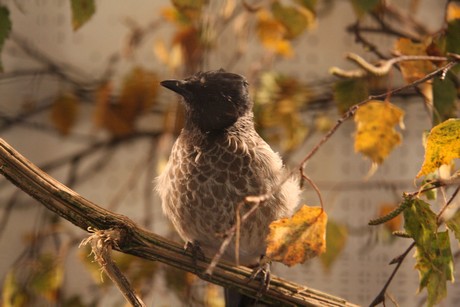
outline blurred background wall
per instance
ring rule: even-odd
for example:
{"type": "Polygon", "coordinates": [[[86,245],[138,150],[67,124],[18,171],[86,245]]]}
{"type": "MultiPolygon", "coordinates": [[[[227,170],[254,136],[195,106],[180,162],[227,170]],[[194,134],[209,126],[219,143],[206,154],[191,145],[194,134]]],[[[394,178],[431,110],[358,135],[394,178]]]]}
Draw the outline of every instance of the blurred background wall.
{"type": "MultiPolygon", "coordinates": [[[[169,224],[162,215],[160,203],[153,191],[152,181],[166,159],[178,128],[165,114],[174,117],[177,111],[177,97],[159,88],[158,101],[136,124],[137,129],[151,133],[124,142],[121,146],[107,144],[111,131],[94,125],[93,104],[83,102],[78,110],[78,119],[67,136],[53,127],[50,112],[36,112],[14,124],[8,125],[6,119],[25,111],[45,108],[73,86],[52,74],[25,74],[0,78],[0,107],[3,120],[0,136],[33,162],[49,170],[51,175],[62,181],[93,202],[126,215],[157,233],[175,238],[169,224]],[[104,144],[79,162],[74,154],[96,144],[104,144]],[[166,130],[170,132],[160,136],[152,132],[166,130]]],[[[367,227],[369,219],[376,217],[385,206],[397,203],[402,192],[415,190],[413,183],[423,158],[422,133],[432,125],[419,98],[396,98],[392,101],[406,111],[404,141],[369,179],[365,179],[371,164],[353,151],[354,123],[350,121],[344,124],[307,165],[307,173],[319,186],[325,201],[325,208],[335,228],[338,252],[333,260],[315,259],[292,268],[275,264],[274,274],[313,288],[339,296],[357,304],[368,305],[378,293],[392,271],[389,261],[403,252],[410,243],[403,239],[392,239],[385,226],[367,227]]],[[[113,96],[120,95],[125,78],[136,66],[154,72],[158,80],[182,76],[183,70],[166,65],[161,59],[162,43],[169,56],[175,52],[169,43],[177,28],[164,19],[164,7],[171,7],[170,1],[96,1],[96,14],[76,32],[72,29],[70,1],[48,0],[27,0],[23,1],[0,1],[8,7],[13,25],[14,37],[6,42],[1,56],[5,74],[16,71],[48,69],[52,66],[36,54],[45,55],[79,82],[99,79],[111,68],[111,83],[113,96]],[[150,28],[155,29],[137,37],[135,30],[150,28]]],[[[263,60],[267,52],[261,46],[253,32],[242,26],[239,30],[229,27],[218,33],[218,44],[198,68],[203,70],[224,68],[247,76],[253,86],[260,84],[261,72],[269,65],[271,71],[290,76],[302,84],[327,88],[332,81],[328,72],[331,66],[354,68],[344,57],[345,52],[355,52],[371,59],[346,29],[356,18],[349,1],[323,1],[315,25],[295,41],[293,57],[263,60]],[[244,53],[236,53],[234,34],[244,35],[248,32],[244,53]]],[[[87,235],[64,220],[47,229],[60,233],[54,238],[52,233],[43,234],[42,226],[55,218],[49,212],[0,178],[0,211],[3,215],[0,242],[0,279],[3,284],[12,268],[33,253],[30,245],[39,244],[38,250],[60,251],[65,265],[59,296],[69,298],[86,293],[78,302],[88,306],[98,295],[95,288],[99,281],[97,271],[90,272],[87,264],[82,264],[86,250],[78,249],[78,239],[87,235]],[[69,238],[72,243],[63,248],[69,238]]],[[[149,264],[151,277],[142,287],[148,306],[194,305],[193,300],[187,300],[186,287],[175,284],[174,280],[186,281],[191,290],[207,295],[219,303],[218,295],[197,280],[191,281],[179,273],[149,264]]],[[[301,120],[307,123],[308,132],[294,150],[286,150],[281,138],[269,138],[270,132],[265,132],[269,142],[282,153],[290,166],[294,167],[325,133],[320,129],[311,129],[323,120],[327,128],[340,116],[332,103],[332,94],[325,98],[324,106],[315,105],[310,110],[302,109],[301,120]]],[[[425,294],[417,295],[418,277],[412,257],[407,258],[389,290],[400,306],[414,306],[423,303],[425,294]]],[[[407,8],[415,2],[418,6],[413,18],[421,21],[432,31],[438,29],[444,17],[444,5],[440,1],[401,1],[397,4],[407,8]]],[[[103,295],[97,306],[119,306],[125,303],[106,277],[103,295]]],[[[442,306],[455,306],[460,297],[457,284],[452,284],[442,306]]],[[[381,36],[372,39],[385,53],[393,49],[393,37],[381,36]]],[[[302,203],[318,205],[317,196],[307,186],[302,203]]],[[[208,8],[209,12],[225,10],[225,1],[213,1],[208,8]]],[[[89,94],[80,91],[81,98],[89,94]]],[[[401,81],[394,75],[395,84],[401,81]]]]}

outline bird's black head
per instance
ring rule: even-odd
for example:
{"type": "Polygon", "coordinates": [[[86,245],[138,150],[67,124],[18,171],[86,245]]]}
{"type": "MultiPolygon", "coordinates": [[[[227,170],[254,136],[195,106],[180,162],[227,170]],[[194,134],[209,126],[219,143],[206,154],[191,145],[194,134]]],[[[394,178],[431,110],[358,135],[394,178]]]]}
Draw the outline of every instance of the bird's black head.
{"type": "Polygon", "coordinates": [[[179,94],[184,98],[186,109],[187,125],[198,127],[203,131],[213,131],[222,130],[234,124],[238,118],[250,112],[252,108],[252,103],[249,97],[247,88],[248,84],[246,80],[243,76],[220,69],[215,71],[201,72],[195,74],[183,80],[166,80],[161,82],[161,85],[179,94]]]}

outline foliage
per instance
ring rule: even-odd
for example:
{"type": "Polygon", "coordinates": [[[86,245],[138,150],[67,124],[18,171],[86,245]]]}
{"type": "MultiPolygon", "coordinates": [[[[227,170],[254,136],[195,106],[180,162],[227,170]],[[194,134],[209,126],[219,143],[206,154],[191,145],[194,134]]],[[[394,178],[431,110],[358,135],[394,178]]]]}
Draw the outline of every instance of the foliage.
{"type": "MultiPolygon", "coordinates": [[[[407,18],[408,13],[395,4],[391,7],[383,0],[348,0],[356,15],[356,23],[346,29],[364,48],[370,61],[349,57],[360,67],[334,79],[329,78],[320,91],[314,85],[275,69],[277,61],[294,61],[299,54],[295,44],[318,25],[319,8],[331,4],[325,0],[260,1],[256,6],[247,1],[226,0],[223,11],[213,12],[212,1],[172,0],[170,5],[156,14],[159,21],[145,27],[132,25],[127,53],[116,53],[105,74],[89,82],[80,82],[63,66],[39,53],[34,56],[51,75],[59,77],[62,87],[45,110],[53,130],[63,137],[73,138],[78,121],[90,112],[97,136],[106,139],[108,144],[118,144],[133,137],[162,137],[157,155],[153,157],[154,145],[148,159],[139,162],[142,168],[152,168],[156,160],[161,161],[161,153],[171,133],[179,131],[184,122],[181,110],[165,101],[159,94],[159,72],[140,66],[132,60],[133,54],[149,34],[156,33],[159,24],[170,29],[172,34],[165,39],[157,35],[151,42],[158,62],[172,74],[187,75],[205,67],[212,55],[220,53],[221,33],[229,33],[234,41],[233,60],[244,57],[250,42],[256,44],[262,55],[249,70],[256,125],[261,134],[271,143],[278,145],[284,155],[295,152],[313,132],[328,132],[323,140],[328,141],[343,121],[353,117],[355,123],[354,148],[376,166],[385,163],[393,150],[404,141],[395,126],[403,127],[406,105],[396,106],[394,96],[402,93],[394,76],[399,75],[407,87],[416,89],[407,95],[418,96],[426,108],[433,127],[426,138],[424,162],[416,178],[423,177],[417,192],[405,193],[400,204],[375,204],[379,218],[369,223],[373,225],[385,223],[386,232],[398,232],[403,224],[405,233],[398,233],[413,239],[415,246],[415,268],[420,276],[419,291],[426,290],[429,306],[440,303],[446,295],[448,282],[453,281],[454,263],[450,236],[460,241],[460,210],[447,219],[443,214],[458,193],[458,160],[460,156],[460,122],[458,118],[459,84],[458,77],[460,45],[460,4],[456,1],[448,1],[444,24],[435,31],[426,31],[423,24],[407,18]],[[164,122],[159,132],[151,124],[146,134],[140,121],[153,113],[159,115],[156,119],[164,122]],[[328,111],[334,105],[340,117],[336,126],[326,112],[320,113],[312,125],[307,112],[328,111]],[[392,41],[390,50],[373,45],[372,33],[382,34],[392,41]],[[130,70],[118,84],[113,68],[124,59],[130,70]],[[449,195],[451,185],[456,189],[449,200],[437,199],[437,195],[449,195]],[[433,74],[448,63],[454,63],[450,67],[433,74]],[[449,171],[447,175],[439,170],[446,165],[449,171]],[[441,203],[441,209],[436,213],[435,203],[441,203]],[[91,111],[82,113],[83,106],[88,106],[91,111]],[[106,133],[102,136],[97,133],[101,130],[106,133]]],[[[275,221],[271,226],[267,253],[271,258],[291,266],[321,254],[320,261],[328,272],[343,250],[351,233],[345,223],[327,220],[326,212],[321,208],[304,206],[293,218],[275,221]]],[[[40,301],[55,305],[64,302],[78,306],[85,304],[80,297],[59,297],[65,273],[62,259],[56,259],[41,251],[29,262],[22,262],[8,272],[3,283],[2,296],[4,306],[26,306],[40,301]]],[[[197,282],[195,276],[176,269],[159,267],[130,256],[117,254],[113,257],[137,290],[144,286],[160,275],[164,280],[167,288],[186,304],[197,282]]],[[[91,25],[91,19],[98,18],[95,0],[70,0],[73,32],[91,25]]],[[[32,56],[31,48],[11,35],[12,23],[8,6],[0,4],[0,52],[8,39],[32,56]]],[[[76,183],[78,162],[86,157],[84,150],[73,155],[67,162],[70,167],[69,183],[76,183]]],[[[101,288],[109,287],[109,283],[101,283],[101,275],[97,266],[82,256],[83,261],[101,288]]],[[[96,170],[103,169],[111,157],[104,152],[103,159],[94,164],[96,170]]],[[[21,123],[27,112],[16,118],[4,120],[9,123],[21,123]]],[[[87,152],[106,147],[102,142],[87,152]]],[[[128,191],[135,180],[127,182],[128,191]]],[[[100,298],[89,303],[96,306],[100,298]]],[[[308,156],[298,169],[303,169],[308,156]]],[[[50,218],[49,225],[58,224],[50,218]]]]}
{"type": "Polygon", "coordinates": [[[95,1],[93,0],[71,0],[72,22],[74,32],[77,30],[87,22],[92,17],[96,10],[95,1]]]}
{"type": "Polygon", "coordinates": [[[285,218],[272,222],[270,226],[270,232],[267,238],[267,256],[274,261],[278,261],[290,266],[304,262],[325,252],[326,244],[326,234],[327,214],[319,207],[309,207],[304,205],[290,218],[285,218]]]}
{"type": "Polygon", "coordinates": [[[374,101],[370,101],[359,108],[354,117],[357,131],[355,137],[355,151],[361,153],[372,160],[372,162],[378,164],[382,163],[394,147],[400,143],[402,138],[401,134],[394,130],[394,126],[398,124],[402,126],[402,121],[404,113],[401,109],[389,102],[374,101]]]}
{"type": "Polygon", "coordinates": [[[460,158],[460,141],[459,137],[460,133],[460,119],[450,119],[432,128],[428,135],[426,143],[425,159],[421,169],[417,176],[427,175],[437,169],[442,165],[449,165],[455,159],[460,158]]]}

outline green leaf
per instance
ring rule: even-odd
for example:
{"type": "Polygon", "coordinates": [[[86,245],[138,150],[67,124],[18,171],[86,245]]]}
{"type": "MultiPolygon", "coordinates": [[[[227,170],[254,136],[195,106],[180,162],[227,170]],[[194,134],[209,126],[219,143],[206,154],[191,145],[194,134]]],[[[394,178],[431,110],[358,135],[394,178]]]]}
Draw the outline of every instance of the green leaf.
{"type": "Polygon", "coordinates": [[[184,18],[189,22],[199,19],[201,14],[202,9],[209,3],[209,0],[172,0],[171,2],[178,12],[180,14],[181,18],[184,18]]]}
{"type": "MultiPolygon", "coordinates": [[[[8,37],[11,31],[12,25],[9,15],[9,10],[4,6],[0,6],[0,56],[5,41],[8,37]]],[[[2,68],[1,58],[0,60],[0,72],[3,72],[3,66],[2,68]]]]}
{"type": "Polygon", "coordinates": [[[346,226],[339,224],[334,221],[330,220],[327,224],[326,229],[326,252],[320,255],[320,260],[327,273],[329,272],[333,264],[338,258],[341,253],[345,248],[348,236],[348,230],[346,226]]]}
{"type": "Polygon", "coordinates": [[[300,35],[307,27],[310,24],[307,16],[294,7],[282,5],[278,0],[272,4],[271,10],[275,19],[279,21],[286,29],[286,33],[285,38],[292,39],[300,35]]]}
{"type": "Polygon", "coordinates": [[[357,16],[360,17],[364,15],[372,10],[378,5],[379,1],[380,0],[350,0],[354,10],[357,16]]]}
{"type": "Polygon", "coordinates": [[[419,271],[420,282],[419,291],[426,287],[427,288],[428,296],[427,305],[432,306],[437,304],[447,295],[447,281],[453,282],[454,278],[453,273],[453,260],[448,233],[446,230],[445,232],[431,233],[429,245],[422,247],[418,246],[415,254],[416,262],[415,268],[419,271]]]}
{"type": "Polygon", "coordinates": [[[454,234],[455,238],[460,242],[460,210],[458,210],[453,216],[453,217],[446,221],[446,224],[450,231],[451,230],[454,234]]]}
{"type": "Polygon", "coordinates": [[[316,10],[317,0],[295,0],[298,4],[302,6],[311,12],[315,14],[316,14],[316,10]]]}
{"type": "Polygon", "coordinates": [[[420,281],[419,290],[420,292],[423,288],[427,288],[428,296],[428,306],[432,306],[440,302],[446,295],[446,281],[453,281],[453,260],[448,232],[437,232],[437,219],[436,215],[430,208],[429,204],[420,199],[410,200],[409,207],[404,210],[405,228],[406,232],[414,239],[417,248],[415,253],[416,263],[415,267],[419,272],[420,281]]]}
{"type": "Polygon", "coordinates": [[[435,77],[433,81],[433,106],[434,104],[433,120],[434,126],[450,118],[455,117],[456,105],[456,100],[457,94],[455,85],[451,79],[452,78],[446,78],[442,81],[439,77],[435,77]]]}
{"type": "Polygon", "coordinates": [[[446,42],[446,52],[448,52],[458,54],[460,53],[460,19],[454,19],[448,23],[448,25],[445,36],[446,42]]]}
{"type": "Polygon", "coordinates": [[[436,232],[437,228],[437,224],[436,215],[431,209],[429,204],[420,199],[413,199],[407,208],[403,211],[404,217],[404,227],[407,233],[413,238],[416,243],[418,247],[425,248],[429,246],[432,234],[436,232]]]}
{"type": "Polygon", "coordinates": [[[76,31],[77,30],[82,26],[92,17],[96,10],[95,4],[95,0],[71,0],[72,22],[73,26],[73,30],[76,31]]]}
{"type": "Polygon", "coordinates": [[[344,113],[352,106],[362,101],[368,97],[368,86],[364,79],[345,79],[337,82],[334,87],[334,99],[337,104],[338,109],[340,113],[344,113]]]}
{"type": "Polygon", "coordinates": [[[61,286],[64,278],[64,269],[62,264],[54,255],[48,254],[42,254],[37,260],[37,262],[34,268],[35,269],[31,278],[30,283],[31,287],[36,291],[36,293],[40,294],[53,303],[56,299],[58,290],[61,286]]]}
{"type": "Polygon", "coordinates": [[[314,14],[316,14],[316,5],[318,2],[318,0],[293,0],[296,2],[300,5],[302,6],[314,14]]]}
{"type": "Polygon", "coordinates": [[[437,191],[438,189],[433,188],[434,186],[431,182],[433,182],[438,177],[433,173],[431,173],[424,177],[424,178],[421,184],[425,189],[430,188],[432,188],[432,189],[429,190],[423,193],[423,194],[427,199],[428,200],[435,200],[437,197],[437,191]]]}

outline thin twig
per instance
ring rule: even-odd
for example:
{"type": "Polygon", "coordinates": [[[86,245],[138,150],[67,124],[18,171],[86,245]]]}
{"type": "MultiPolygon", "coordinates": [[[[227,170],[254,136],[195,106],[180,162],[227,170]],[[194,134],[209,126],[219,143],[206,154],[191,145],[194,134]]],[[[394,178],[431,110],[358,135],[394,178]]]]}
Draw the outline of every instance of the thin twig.
{"type": "Polygon", "coordinates": [[[415,242],[412,242],[410,246],[407,248],[405,252],[396,258],[391,261],[390,264],[395,264],[396,262],[396,265],[393,271],[385,284],[380,292],[370,305],[370,307],[376,306],[381,303],[384,303],[385,299],[385,295],[386,291],[400,267],[404,260],[408,254],[415,246],[415,242]]]}

